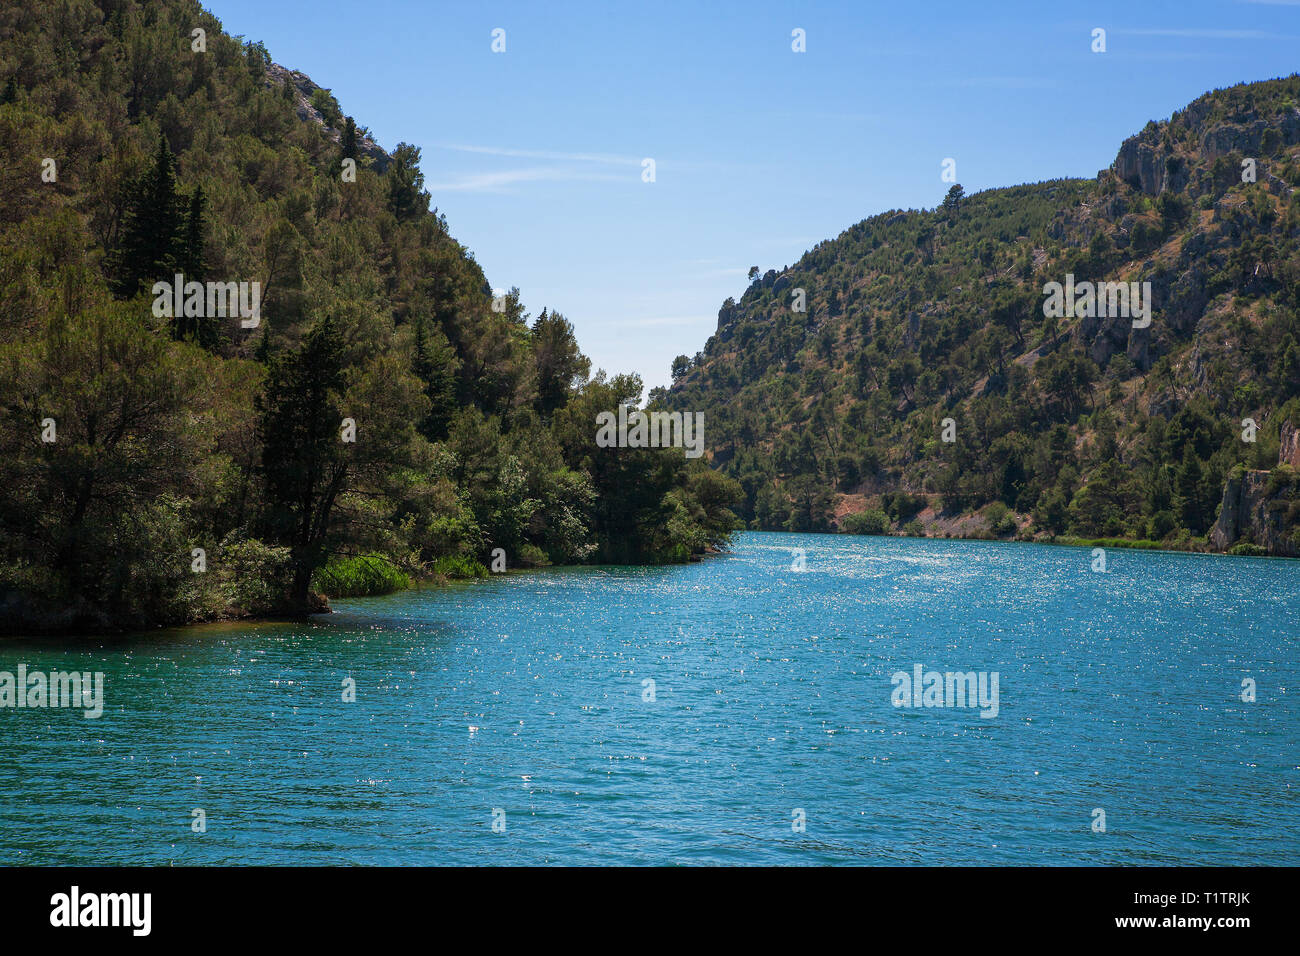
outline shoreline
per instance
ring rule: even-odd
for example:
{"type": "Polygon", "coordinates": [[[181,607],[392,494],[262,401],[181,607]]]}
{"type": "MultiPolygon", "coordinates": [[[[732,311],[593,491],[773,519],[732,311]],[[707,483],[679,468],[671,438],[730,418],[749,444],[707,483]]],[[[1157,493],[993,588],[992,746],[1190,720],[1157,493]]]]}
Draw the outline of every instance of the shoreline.
{"type": "Polygon", "coordinates": [[[127,626],[118,628],[54,627],[32,631],[0,631],[0,647],[7,642],[30,642],[57,641],[71,637],[88,640],[123,641],[148,637],[164,632],[201,627],[216,627],[230,625],[300,624],[335,613],[332,602],[383,598],[412,591],[470,586],[479,581],[499,577],[573,568],[605,568],[686,566],[727,554],[727,550],[711,546],[705,552],[691,556],[688,561],[663,564],[630,565],[610,564],[551,564],[511,568],[504,571],[460,577],[433,575],[427,578],[413,578],[409,586],[379,593],[334,597],[324,594],[316,594],[323,609],[300,613],[246,614],[222,614],[206,619],[183,622],[170,622],[144,627],[127,626]]]}
{"type": "MultiPolygon", "coordinates": [[[[1264,551],[1258,554],[1234,553],[1230,550],[1220,550],[1205,546],[1193,546],[1181,547],[1146,539],[1104,538],[1085,538],[1073,536],[1057,536],[1053,538],[1036,538],[954,535],[909,535],[898,532],[874,535],[837,531],[811,531],[789,532],[781,531],[777,533],[803,534],[871,538],[900,538],[922,540],[961,541],[1039,545],[1059,547],[1098,548],[1169,553],[1191,554],[1237,558],[1266,558],[1294,561],[1299,558],[1283,554],[1270,554],[1264,551]]],[[[771,529],[760,529],[766,532],[771,529]]]]}
{"type": "MultiPolygon", "coordinates": [[[[486,578],[477,576],[462,578],[437,578],[414,580],[410,587],[377,594],[360,595],[324,600],[325,610],[296,615],[277,614],[218,617],[208,620],[161,624],[144,629],[130,628],[107,630],[69,629],[0,634],[0,647],[7,642],[24,643],[56,642],[70,638],[116,642],[152,637],[165,632],[229,626],[289,625],[300,624],[335,613],[330,601],[371,600],[418,590],[451,588],[471,585],[486,578]]],[[[1193,547],[1180,548],[1140,539],[1088,539],[1062,536],[1051,540],[1038,539],[961,536],[908,535],[900,533],[869,535],[835,531],[777,531],[766,529],[743,529],[735,533],[782,534],[842,538],[919,540],[1050,546],[1086,549],[1100,548],[1239,559],[1248,558],[1293,561],[1298,560],[1287,555],[1244,554],[1193,547]]],[[[527,574],[555,570],[645,567],[666,567],[670,565],[568,564],[513,568],[486,577],[527,574]]],[[[713,549],[679,565],[684,567],[729,554],[731,549],[713,549]]]]}

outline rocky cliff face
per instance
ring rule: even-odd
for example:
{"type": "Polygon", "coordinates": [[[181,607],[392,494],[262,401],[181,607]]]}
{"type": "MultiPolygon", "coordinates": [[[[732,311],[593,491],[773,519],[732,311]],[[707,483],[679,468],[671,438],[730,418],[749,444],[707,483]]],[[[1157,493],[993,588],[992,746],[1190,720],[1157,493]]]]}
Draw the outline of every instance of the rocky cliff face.
{"type": "Polygon", "coordinates": [[[1285,464],[1300,470],[1300,427],[1290,422],[1286,422],[1282,426],[1280,434],[1280,443],[1279,464],[1285,464]]]}
{"type": "Polygon", "coordinates": [[[1225,485],[1219,516],[1209,535],[1210,544],[1218,550],[1226,550],[1242,540],[1263,547],[1269,555],[1300,557],[1300,543],[1294,533],[1296,512],[1300,512],[1296,475],[1287,471],[1300,463],[1300,431],[1295,424],[1288,422],[1282,425],[1279,471],[1250,470],[1238,475],[1230,476],[1225,485]]]}
{"type": "MultiPolygon", "coordinates": [[[[1300,108],[1291,107],[1268,119],[1256,118],[1239,122],[1208,122],[1207,98],[1203,97],[1173,119],[1184,119],[1197,139],[1198,153],[1202,159],[1211,160],[1227,156],[1255,157],[1274,151],[1278,146],[1287,147],[1300,143],[1300,108]],[[1274,143],[1267,142],[1266,136],[1277,137],[1274,143]]],[[[1150,196],[1157,196],[1167,190],[1182,191],[1191,185],[1193,195],[1199,194],[1186,148],[1170,141],[1157,124],[1151,123],[1140,133],[1124,141],[1111,168],[1119,178],[1150,196]]],[[[1261,181],[1285,187],[1285,183],[1267,171],[1259,173],[1261,181]]]]}
{"type": "MultiPolygon", "coordinates": [[[[321,88],[302,72],[290,70],[272,62],[267,71],[269,81],[277,85],[291,84],[294,89],[294,97],[297,115],[304,122],[314,122],[326,131],[335,142],[340,142],[342,131],[331,126],[325,117],[311,102],[312,94],[321,88]]],[[[380,173],[385,172],[392,158],[369,135],[358,138],[358,151],[361,156],[369,159],[373,168],[380,173]]]]}
{"type": "MultiPolygon", "coordinates": [[[[1212,297],[1207,288],[1212,273],[1223,266],[1244,238],[1261,227],[1241,194],[1219,195],[1222,175],[1234,183],[1240,175],[1239,162],[1246,157],[1258,158],[1257,179],[1268,192],[1289,202],[1296,189],[1273,172],[1284,167],[1278,152],[1300,143],[1300,108],[1284,107],[1267,119],[1213,118],[1209,97],[1203,97],[1173,117],[1187,124],[1184,136],[1170,135],[1169,124],[1152,124],[1123,143],[1111,168],[1116,178],[1151,197],[1173,192],[1193,201],[1207,195],[1215,197],[1209,224],[1195,227],[1178,246],[1164,248],[1157,257],[1165,260],[1158,269],[1153,260],[1138,254],[1139,280],[1152,282],[1153,298],[1166,336],[1159,339],[1155,328],[1131,329],[1128,321],[1116,318],[1084,320],[1075,330],[1075,336],[1099,366],[1105,366],[1115,354],[1125,354],[1143,372],[1175,346],[1171,339],[1188,339],[1201,321],[1212,297]],[[1228,168],[1215,172],[1214,161],[1226,159],[1228,168]]],[[[1116,247],[1128,251],[1139,220],[1126,196],[1117,195],[1098,205],[1094,214],[1117,223],[1114,239],[1116,247]]],[[[1088,218],[1071,214],[1061,233],[1088,232],[1088,218]]]]}

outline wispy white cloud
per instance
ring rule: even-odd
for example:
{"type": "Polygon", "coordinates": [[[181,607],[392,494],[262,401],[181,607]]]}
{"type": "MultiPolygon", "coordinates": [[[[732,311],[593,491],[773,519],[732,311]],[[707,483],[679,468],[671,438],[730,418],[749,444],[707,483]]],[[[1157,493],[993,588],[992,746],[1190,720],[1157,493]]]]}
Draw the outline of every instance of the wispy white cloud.
{"type": "Polygon", "coordinates": [[[434,149],[485,156],[542,160],[562,163],[601,166],[634,167],[639,171],[645,159],[650,158],[655,160],[658,174],[663,174],[667,168],[675,173],[693,171],[707,171],[731,173],[743,168],[755,168],[750,164],[704,160],[678,160],[658,155],[652,150],[641,156],[633,156],[603,153],[556,151],[480,145],[444,143],[433,145],[434,149]]]}
{"type": "Polygon", "coordinates": [[[566,162],[579,162],[612,165],[641,165],[642,158],[599,153],[579,153],[458,144],[438,144],[435,148],[453,151],[505,157],[539,159],[566,162]]]}
{"type": "Polygon", "coordinates": [[[581,169],[559,167],[537,167],[468,174],[457,179],[434,183],[426,183],[426,187],[431,193],[448,192],[501,192],[514,185],[533,182],[555,181],[605,181],[612,182],[623,181],[627,177],[581,169]]]}
{"type": "MultiPolygon", "coordinates": [[[[486,172],[474,172],[442,182],[428,184],[427,188],[432,192],[502,192],[509,186],[530,183],[566,181],[639,183],[644,158],[605,153],[575,152],[464,144],[438,144],[433,148],[453,152],[506,159],[526,159],[546,161],[555,164],[486,172]],[[616,169],[629,171],[614,173],[616,169]]],[[[675,171],[712,167],[718,164],[673,162],[669,168],[675,171]]],[[[664,171],[665,161],[660,157],[654,157],[660,174],[664,171]]]]}

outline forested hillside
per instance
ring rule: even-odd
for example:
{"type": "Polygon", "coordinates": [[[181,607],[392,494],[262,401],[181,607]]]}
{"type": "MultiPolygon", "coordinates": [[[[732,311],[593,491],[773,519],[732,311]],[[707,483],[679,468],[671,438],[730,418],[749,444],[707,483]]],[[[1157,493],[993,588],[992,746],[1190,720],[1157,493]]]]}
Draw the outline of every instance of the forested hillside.
{"type": "Polygon", "coordinates": [[[385,154],[328,91],[273,63],[263,45],[223,33],[220,23],[191,0],[8,0],[0,9],[0,582],[0,630],[121,628],[320,607],[319,596],[396,587],[414,579],[481,572],[500,548],[509,567],[594,560],[678,561],[726,541],[739,489],[680,450],[597,448],[594,416],[640,397],[639,378],[591,373],[567,320],[557,311],[526,315],[517,290],[497,300],[473,255],[455,240],[424,189],[418,148],[403,143],[385,154]],[[258,283],[261,314],[195,308],[161,316],[155,282],[258,283]]]}
{"type": "Polygon", "coordinates": [[[1176,547],[1216,547],[1300,554],[1300,501],[1295,434],[1300,409],[1300,76],[1216,90],[1123,143],[1114,164],[1092,180],[1056,180],[966,195],[955,185],[933,211],[893,211],[863,220],[785,269],[751,270],[752,284],[740,300],[723,303],[716,331],[699,355],[675,360],[673,387],[655,400],[708,414],[710,461],[744,486],[743,518],[755,528],[947,535],[1142,539],[1176,547]],[[1081,311],[1053,318],[1045,313],[1048,283],[1066,283],[1150,282],[1151,324],[1081,311]],[[1228,482],[1229,499],[1247,485],[1259,492],[1210,539],[1228,482]],[[1249,470],[1268,472],[1266,481],[1241,483],[1249,470]]]}

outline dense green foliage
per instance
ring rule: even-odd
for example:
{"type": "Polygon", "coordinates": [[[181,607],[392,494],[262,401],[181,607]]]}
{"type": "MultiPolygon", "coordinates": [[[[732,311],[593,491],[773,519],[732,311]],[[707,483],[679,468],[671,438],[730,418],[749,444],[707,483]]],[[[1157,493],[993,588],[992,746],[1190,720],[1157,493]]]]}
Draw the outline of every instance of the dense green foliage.
{"type": "Polygon", "coordinates": [[[193,0],[17,0],[0,12],[0,456],[0,627],[79,628],[133,626],[318,606],[311,580],[329,595],[443,573],[472,574],[502,548],[511,568],[556,562],[682,560],[728,540],[739,488],[672,450],[598,449],[594,412],[640,398],[639,379],[591,374],[567,319],[547,310],[531,322],[514,290],[497,310],[484,273],[429,203],[416,147],[402,143],[378,164],[366,135],[325,90],[304,98],[257,44],[231,37],[193,0]],[[261,322],[249,328],[240,314],[155,317],[151,287],[179,272],[189,281],[260,282],[261,322]],[[206,51],[193,50],[194,29],[206,30],[206,51]],[[345,158],[358,162],[354,181],[344,173],[345,158]]]}
{"type": "Polygon", "coordinates": [[[353,557],[334,557],[316,571],[311,582],[314,588],[330,597],[347,597],[388,594],[411,587],[411,578],[382,555],[362,555],[353,557]]]}
{"type": "MultiPolygon", "coordinates": [[[[752,284],[738,303],[728,298],[701,356],[673,361],[673,387],[656,400],[708,414],[710,462],[744,486],[743,517],[753,528],[800,530],[875,530],[877,518],[845,519],[854,512],[884,510],[895,528],[935,534],[1118,537],[1188,543],[1203,538],[1214,524],[1227,473],[1236,464],[1263,470],[1277,465],[1283,423],[1300,421],[1300,76],[1215,91],[1125,143],[1116,164],[1093,181],[1057,180],[966,195],[955,185],[938,209],[879,214],[816,246],[791,268],[751,273],[752,284]],[[1128,319],[1045,316],[1044,285],[1075,280],[1151,282],[1155,313],[1150,328],[1134,329],[1128,319]],[[1241,440],[1243,418],[1260,424],[1254,444],[1241,440]],[[1243,182],[1244,158],[1257,160],[1257,181],[1243,182]],[[944,419],[952,419],[955,441],[943,441],[944,419]],[[795,311],[798,289],[806,292],[807,311],[795,311]]],[[[1293,543],[1300,525],[1290,516],[1287,533],[1293,543]]]]}

